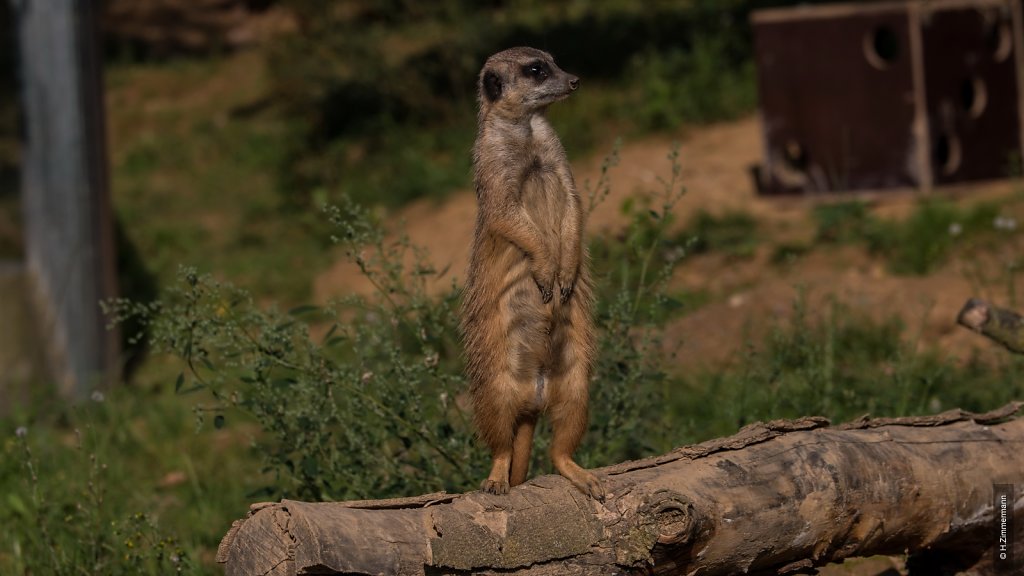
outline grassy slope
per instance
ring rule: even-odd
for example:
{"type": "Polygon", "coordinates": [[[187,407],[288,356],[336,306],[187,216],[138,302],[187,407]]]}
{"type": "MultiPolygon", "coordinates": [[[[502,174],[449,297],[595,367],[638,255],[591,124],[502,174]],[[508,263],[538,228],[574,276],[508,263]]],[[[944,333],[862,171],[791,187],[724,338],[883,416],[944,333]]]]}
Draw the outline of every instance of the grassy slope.
{"type": "Polygon", "coordinates": [[[281,218],[281,198],[275,183],[287,127],[265,105],[266,89],[262,56],[252,51],[221,60],[177,62],[161,66],[116,66],[108,71],[108,97],[114,206],[119,220],[136,251],[145,255],[146,268],[161,282],[169,280],[183,263],[215,271],[240,285],[258,288],[260,296],[294,302],[308,296],[309,271],[324,262],[326,237],[317,242],[309,232],[308,215],[291,213],[281,218]]]}

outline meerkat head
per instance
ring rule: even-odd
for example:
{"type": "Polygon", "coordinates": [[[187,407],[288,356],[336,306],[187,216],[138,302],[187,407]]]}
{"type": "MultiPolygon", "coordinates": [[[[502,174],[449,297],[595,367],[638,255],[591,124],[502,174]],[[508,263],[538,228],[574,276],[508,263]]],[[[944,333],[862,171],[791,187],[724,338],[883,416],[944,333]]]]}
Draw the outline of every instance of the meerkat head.
{"type": "Polygon", "coordinates": [[[528,47],[510,48],[493,55],[487,60],[479,76],[478,87],[481,115],[494,112],[509,116],[526,116],[541,110],[552,103],[563,99],[578,88],[579,78],[562,70],[556,65],[552,56],[546,52],[528,47]]]}

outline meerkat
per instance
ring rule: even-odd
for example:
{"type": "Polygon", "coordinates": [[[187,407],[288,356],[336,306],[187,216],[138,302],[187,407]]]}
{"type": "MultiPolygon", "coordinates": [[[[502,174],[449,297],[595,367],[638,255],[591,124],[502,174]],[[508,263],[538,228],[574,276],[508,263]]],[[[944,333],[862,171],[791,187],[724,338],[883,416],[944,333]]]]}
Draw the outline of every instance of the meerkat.
{"type": "Polygon", "coordinates": [[[461,313],[461,323],[475,424],[479,435],[492,452],[493,466],[481,490],[500,495],[526,480],[535,425],[541,413],[548,413],[553,432],[550,456],[557,471],[585,493],[603,500],[604,487],[597,477],[572,460],[588,423],[588,390],[595,353],[595,331],[592,318],[593,294],[589,276],[587,251],[583,239],[585,215],[562,144],[545,116],[546,107],[569,96],[578,87],[579,79],[556,66],[551,54],[522,46],[497,53],[487,60],[478,78],[478,133],[473,151],[474,175],[478,212],[461,313]]]}

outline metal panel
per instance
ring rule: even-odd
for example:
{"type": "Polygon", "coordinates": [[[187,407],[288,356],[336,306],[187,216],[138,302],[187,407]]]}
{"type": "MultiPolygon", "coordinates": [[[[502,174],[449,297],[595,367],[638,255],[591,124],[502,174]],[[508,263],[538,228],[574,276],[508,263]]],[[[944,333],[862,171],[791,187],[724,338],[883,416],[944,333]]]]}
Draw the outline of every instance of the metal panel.
{"type": "Polygon", "coordinates": [[[22,199],[25,217],[26,259],[43,317],[45,330],[50,340],[52,361],[64,391],[76,396],[84,396],[102,377],[112,375],[116,366],[118,335],[106,330],[98,302],[115,294],[114,254],[107,182],[101,71],[97,42],[97,2],[93,0],[13,0],[15,19],[18,28],[25,127],[22,170],[22,199]]]}
{"type": "Polygon", "coordinates": [[[927,190],[934,184],[1006,177],[1011,156],[1020,154],[1022,125],[1018,92],[1020,51],[1019,0],[939,0],[924,2],[834,5],[760,11],[752,15],[766,152],[759,182],[765,192],[810,192],[917,187],[927,190]]]}
{"type": "Polygon", "coordinates": [[[780,20],[755,25],[755,42],[762,116],[767,143],[766,169],[780,187],[812,191],[910,186],[918,183],[912,127],[915,115],[908,13],[901,8],[847,13],[827,18],[780,20]]]}
{"type": "Polygon", "coordinates": [[[1011,153],[1020,149],[1016,68],[1010,7],[1005,4],[999,7],[934,10],[924,9],[921,22],[926,86],[925,90],[931,139],[930,147],[936,184],[1006,177],[1011,153]]]}

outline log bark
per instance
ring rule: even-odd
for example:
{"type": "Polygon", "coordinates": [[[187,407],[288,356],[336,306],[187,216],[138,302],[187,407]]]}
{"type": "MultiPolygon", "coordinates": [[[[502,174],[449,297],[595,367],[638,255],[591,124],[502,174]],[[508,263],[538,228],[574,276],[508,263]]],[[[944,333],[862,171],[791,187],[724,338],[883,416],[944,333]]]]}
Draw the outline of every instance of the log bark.
{"type": "Polygon", "coordinates": [[[1011,351],[1020,354],[1024,354],[1024,317],[1010,310],[997,307],[983,300],[972,298],[967,301],[958,315],[958,323],[965,327],[981,334],[1002,345],[1011,351]]]}
{"type": "MultiPolygon", "coordinates": [[[[856,556],[910,553],[909,565],[924,575],[971,568],[978,574],[1007,566],[996,561],[998,506],[994,505],[994,484],[1017,484],[1008,506],[1011,521],[1024,519],[1024,418],[1013,418],[1022,404],[1014,403],[984,415],[957,410],[920,418],[863,419],[835,427],[816,417],[752,424],[733,436],[678,449],[668,454],[600,469],[610,494],[604,503],[587,498],[560,476],[539,476],[502,497],[478,492],[458,495],[439,493],[404,499],[329,503],[283,502],[252,505],[248,518],[236,521],[222,542],[217,556],[228,574],[438,575],[443,574],[606,575],[619,574],[812,574],[814,567],[856,556]]],[[[1024,557],[1024,529],[1018,529],[1010,550],[1024,557]]]]}

